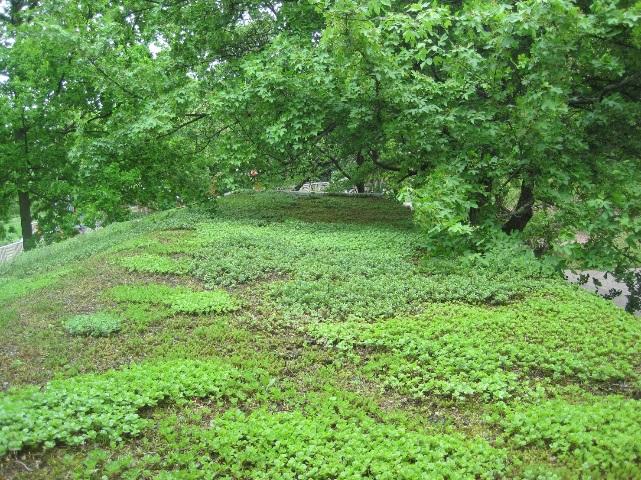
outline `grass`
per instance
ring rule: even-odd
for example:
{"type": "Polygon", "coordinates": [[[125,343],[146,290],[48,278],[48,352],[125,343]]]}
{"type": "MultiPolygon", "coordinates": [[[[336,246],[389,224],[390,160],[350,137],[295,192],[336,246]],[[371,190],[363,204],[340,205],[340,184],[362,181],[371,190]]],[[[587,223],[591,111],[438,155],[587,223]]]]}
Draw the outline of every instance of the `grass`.
{"type": "Polygon", "coordinates": [[[515,250],[499,250],[487,256],[445,261],[424,256],[422,235],[413,228],[409,212],[384,199],[274,194],[233,195],[204,206],[164,212],[104,229],[25,254],[0,272],[0,423],[0,478],[333,478],[633,478],[640,475],[641,326],[636,319],[603,300],[560,281],[515,250]]]}
{"type": "Polygon", "coordinates": [[[26,279],[9,277],[0,277],[0,302],[6,302],[19,297],[23,296],[28,293],[44,288],[53,284],[58,278],[66,273],[65,270],[58,270],[50,273],[40,275],[36,278],[30,278],[26,279]]]}

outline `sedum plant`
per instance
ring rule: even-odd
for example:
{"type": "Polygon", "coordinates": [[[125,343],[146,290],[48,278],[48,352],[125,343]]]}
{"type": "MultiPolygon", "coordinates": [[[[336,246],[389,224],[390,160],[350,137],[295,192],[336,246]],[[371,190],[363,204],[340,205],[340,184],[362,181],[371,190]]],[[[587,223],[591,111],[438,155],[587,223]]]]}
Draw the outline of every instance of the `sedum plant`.
{"type": "Polygon", "coordinates": [[[121,328],[121,320],[117,317],[111,314],[103,312],[92,313],[94,314],[77,315],[66,320],[63,325],[65,329],[69,334],[77,336],[85,336],[100,337],[107,336],[120,330],[121,328]]]}

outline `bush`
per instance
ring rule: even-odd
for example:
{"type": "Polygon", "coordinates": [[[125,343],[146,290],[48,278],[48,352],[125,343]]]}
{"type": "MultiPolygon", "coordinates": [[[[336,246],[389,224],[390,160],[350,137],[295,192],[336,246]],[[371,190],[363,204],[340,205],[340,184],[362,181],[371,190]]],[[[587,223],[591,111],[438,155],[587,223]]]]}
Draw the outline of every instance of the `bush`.
{"type": "Polygon", "coordinates": [[[508,275],[512,278],[529,279],[550,279],[558,276],[558,265],[551,257],[543,260],[536,258],[532,250],[523,244],[519,238],[508,236],[502,233],[496,233],[485,241],[480,252],[467,252],[457,256],[426,257],[422,259],[421,270],[427,273],[464,275],[475,273],[490,279],[502,278],[508,275]]]}
{"type": "Polygon", "coordinates": [[[43,445],[49,449],[57,443],[73,445],[83,444],[88,440],[120,441],[125,435],[137,435],[149,422],[138,414],[143,407],[152,407],[162,402],[176,402],[191,398],[209,398],[219,403],[227,402],[236,403],[243,400],[266,384],[263,373],[255,371],[241,371],[221,361],[173,361],[136,365],[124,369],[101,374],[80,376],[51,382],[43,389],[30,387],[14,390],[0,397],[0,455],[26,447],[43,445]]]}
{"type": "Polygon", "coordinates": [[[121,320],[110,314],[101,312],[87,315],[78,315],[70,318],[64,322],[64,327],[66,331],[72,335],[101,337],[109,335],[120,330],[121,326],[121,320]]]}

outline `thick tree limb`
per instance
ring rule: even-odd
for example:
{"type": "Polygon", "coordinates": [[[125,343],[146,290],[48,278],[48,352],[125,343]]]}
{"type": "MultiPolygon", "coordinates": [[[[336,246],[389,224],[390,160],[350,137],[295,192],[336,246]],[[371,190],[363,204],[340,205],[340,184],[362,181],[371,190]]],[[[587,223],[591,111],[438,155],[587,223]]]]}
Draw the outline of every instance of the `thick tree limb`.
{"type": "Polygon", "coordinates": [[[609,84],[602,88],[596,96],[588,97],[582,97],[574,96],[567,102],[571,106],[578,107],[595,103],[600,101],[609,93],[617,91],[631,84],[636,80],[641,78],[641,72],[637,72],[623,78],[617,82],[609,84]]]}
{"type": "Polygon", "coordinates": [[[335,157],[331,156],[330,155],[330,159],[332,163],[347,179],[351,180],[352,178],[340,165],[335,157]]]}
{"type": "Polygon", "coordinates": [[[387,165],[373,158],[372,157],[372,162],[377,166],[385,170],[400,172],[402,168],[395,166],[387,165]]]}
{"type": "Polygon", "coordinates": [[[531,176],[523,179],[519,198],[516,207],[508,221],[503,225],[502,229],[504,232],[509,234],[515,231],[522,231],[533,216],[533,207],[535,199],[534,194],[534,180],[531,176]]]}

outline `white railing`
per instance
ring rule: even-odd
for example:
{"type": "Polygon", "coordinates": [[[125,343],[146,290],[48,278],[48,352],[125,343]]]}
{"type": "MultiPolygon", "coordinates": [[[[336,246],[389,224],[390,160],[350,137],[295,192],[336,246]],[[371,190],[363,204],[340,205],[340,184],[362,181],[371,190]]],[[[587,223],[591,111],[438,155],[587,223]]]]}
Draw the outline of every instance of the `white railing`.
{"type": "Polygon", "coordinates": [[[309,182],[302,185],[302,187],[298,190],[301,192],[321,192],[326,190],[329,185],[329,182],[309,182]]]}
{"type": "Polygon", "coordinates": [[[23,251],[23,243],[21,238],[19,241],[0,247],[0,262],[10,261],[23,251]]]}

